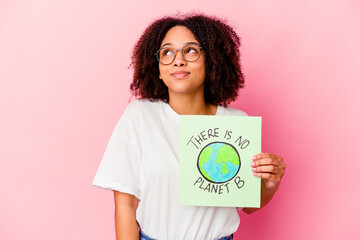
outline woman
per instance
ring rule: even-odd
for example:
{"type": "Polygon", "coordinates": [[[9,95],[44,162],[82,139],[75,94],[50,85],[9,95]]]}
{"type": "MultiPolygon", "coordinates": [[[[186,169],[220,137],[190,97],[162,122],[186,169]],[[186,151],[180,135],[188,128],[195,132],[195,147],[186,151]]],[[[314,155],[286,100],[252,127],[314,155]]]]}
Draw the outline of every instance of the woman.
{"type": "MultiPolygon", "coordinates": [[[[132,58],[132,64],[134,68],[134,79],[130,87],[134,95],[140,99],[133,102],[127,107],[113,132],[92,185],[114,190],[116,239],[144,239],[200,239],[232,239],[232,234],[237,230],[240,220],[236,208],[224,207],[211,207],[181,206],[179,197],[179,115],[235,115],[246,116],[245,112],[225,106],[237,97],[237,91],[244,86],[244,79],[239,60],[239,37],[223,20],[198,14],[173,17],[165,17],[154,22],[145,31],[135,46],[132,58]]],[[[254,175],[262,179],[261,207],[265,206],[270,200],[279,186],[285,167],[281,157],[273,154],[259,153],[253,157],[252,164],[254,175]]],[[[250,213],[257,210],[256,208],[243,208],[243,212],[250,213]]]]}

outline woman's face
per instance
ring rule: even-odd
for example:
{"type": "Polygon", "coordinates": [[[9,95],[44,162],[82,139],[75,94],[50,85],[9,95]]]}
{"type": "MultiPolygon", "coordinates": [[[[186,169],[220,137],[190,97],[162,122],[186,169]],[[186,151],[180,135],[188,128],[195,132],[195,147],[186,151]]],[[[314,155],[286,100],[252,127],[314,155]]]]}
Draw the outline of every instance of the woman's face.
{"type": "MultiPolygon", "coordinates": [[[[200,94],[204,95],[205,67],[205,59],[203,50],[200,56],[196,61],[190,62],[186,61],[181,54],[180,51],[177,51],[173,62],[168,65],[159,64],[159,69],[160,73],[159,78],[162,79],[165,84],[168,88],[170,98],[176,95],[195,95],[200,94]]],[[[165,44],[172,49],[179,49],[189,43],[196,43],[200,45],[191,31],[187,28],[183,26],[175,26],[168,31],[161,44],[161,49],[165,44]]]]}

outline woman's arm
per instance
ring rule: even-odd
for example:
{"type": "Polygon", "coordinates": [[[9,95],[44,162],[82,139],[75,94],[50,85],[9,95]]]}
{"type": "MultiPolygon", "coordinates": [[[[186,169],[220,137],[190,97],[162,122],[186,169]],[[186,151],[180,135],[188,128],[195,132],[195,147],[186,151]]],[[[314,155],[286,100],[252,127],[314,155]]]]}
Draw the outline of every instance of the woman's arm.
{"type": "MultiPolygon", "coordinates": [[[[254,156],[252,165],[253,169],[254,176],[261,177],[261,204],[260,208],[263,207],[270,201],[277,190],[281,181],[281,179],[284,174],[286,166],[281,156],[276,155],[267,153],[261,153],[254,156]]],[[[259,209],[259,208],[243,208],[243,211],[247,213],[251,213],[259,209]]]]}
{"type": "Polygon", "coordinates": [[[138,200],[135,196],[128,194],[120,192],[114,190],[115,214],[115,224],[116,240],[139,240],[139,231],[138,224],[136,220],[136,210],[138,206],[138,200]]]}

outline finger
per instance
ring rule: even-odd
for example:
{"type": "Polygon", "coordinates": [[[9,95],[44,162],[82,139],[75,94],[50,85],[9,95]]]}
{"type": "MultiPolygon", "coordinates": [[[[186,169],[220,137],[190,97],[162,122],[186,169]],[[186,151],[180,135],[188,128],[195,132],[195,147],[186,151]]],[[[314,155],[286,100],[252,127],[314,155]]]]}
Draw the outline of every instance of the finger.
{"type": "Polygon", "coordinates": [[[264,158],[270,158],[271,156],[271,154],[269,153],[259,153],[255,155],[252,157],[252,160],[258,160],[264,158]]]}
{"type": "Polygon", "coordinates": [[[253,168],[252,169],[253,172],[258,173],[267,173],[278,174],[282,172],[282,170],[280,168],[273,165],[264,165],[266,166],[261,166],[253,168]]]}
{"type": "Polygon", "coordinates": [[[259,160],[265,158],[271,158],[282,161],[282,157],[274,154],[268,153],[261,153],[254,155],[252,158],[252,160],[259,160]]]}
{"type": "Polygon", "coordinates": [[[261,178],[261,179],[266,181],[265,183],[266,185],[273,184],[274,186],[279,184],[280,180],[280,178],[273,174],[269,173],[254,173],[254,176],[261,178]]]}
{"type": "Polygon", "coordinates": [[[271,180],[276,179],[275,175],[271,173],[253,173],[253,175],[262,179],[266,179],[271,180]]]}
{"type": "Polygon", "coordinates": [[[265,159],[256,160],[251,163],[251,166],[254,167],[260,166],[263,165],[271,165],[280,166],[281,162],[278,161],[278,160],[271,158],[263,158],[265,159]]]}
{"type": "Polygon", "coordinates": [[[276,190],[278,188],[280,181],[280,179],[276,178],[274,179],[261,179],[264,180],[265,186],[266,188],[276,190]]]}

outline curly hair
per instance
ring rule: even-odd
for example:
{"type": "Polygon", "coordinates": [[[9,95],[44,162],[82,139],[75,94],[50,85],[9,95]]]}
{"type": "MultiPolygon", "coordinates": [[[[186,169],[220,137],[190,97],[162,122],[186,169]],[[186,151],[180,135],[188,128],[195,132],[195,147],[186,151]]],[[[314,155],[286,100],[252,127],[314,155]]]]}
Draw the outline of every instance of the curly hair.
{"type": "Polygon", "coordinates": [[[169,102],[168,88],[159,78],[159,65],[155,53],[160,47],[160,45],[168,30],[175,26],[184,26],[190,30],[203,48],[206,53],[205,64],[206,73],[204,87],[204,96],[207,103],[226,106],[237,98],[239,89],[244,87],[244,75],[241,69],[239,48],[240,46],[240,39],[234,30],[227,24],[226,20],[222,20],[216,17],[212,17],[201,14],[195,14],[192,13],[184,15],[178,15],[174,17],[167,16],[157,20],[148,26],[136,44],[133,50],[130,66],[134,68],[133,80],[130,86],[130,90],[135,97],[142,99],[149,99],[150,101],[161,100],[165,102],[169,102]]]}

